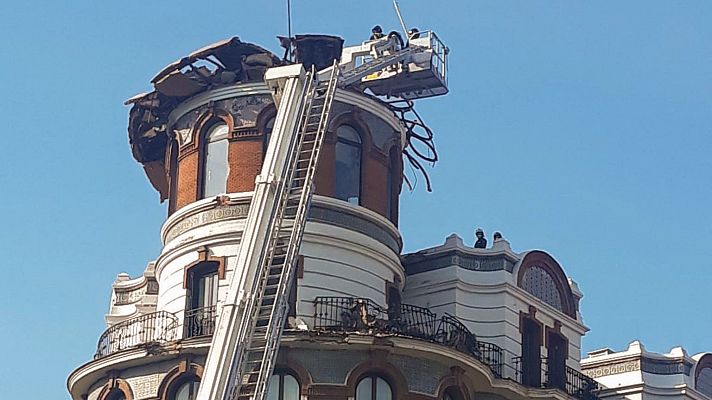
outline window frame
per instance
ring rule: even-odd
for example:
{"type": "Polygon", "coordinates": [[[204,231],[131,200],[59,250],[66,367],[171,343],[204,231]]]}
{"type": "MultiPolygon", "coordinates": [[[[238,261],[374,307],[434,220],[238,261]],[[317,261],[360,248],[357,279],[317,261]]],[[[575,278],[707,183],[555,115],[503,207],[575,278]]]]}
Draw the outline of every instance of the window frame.
{"type": "Polygon", "coordinates": [[[127,400],[128,398],[124,392],[124,391],[117,387],[112,389],[111,389],[107,395],[106,394],[105,400],[127,400]]]}
{"type": "MultiPolygon", "coordinates": [[[[299,378],[297,374],[289,370],[283,369],[276,369],[270,378],[270,381],[276,377],[279,377],[277,400],[292,400],[290,399],[285,399],[285,394],[284,392],[285,388],[284,381],[286,376],[289,376],[294,379],[297,384],[297,400],[299,400],[301,396],[302,385],[299,378]]],[[[267,393],[269,396],[269,387],[267,393]]]]}
{"type": "Polygon", "coordinates": [[[169,386],[166,394],[166,400],[175,400],[179,390],[186,384],[190,384],[189,395],[188,400],[195,400],[201,380],[197,374],[191,373],[186,373],[181,376],[177,377],[169,386]],[[192,391],[195,386],[195,390],[193,393],[192,391]]]}
{"type": "Polygon", "coordinates": [[[335,181],[334,190],[334,198],[353,204],[358,205],[363,205],[363,178],[364,156],[364,136],[360,130],[352,124],[346,123],[342,123],[335,129],[335,136],[336,140],[334,150],[334,177],[335,181]],[[339,145],[350,146],[347,148],[358,149],[358,172],[357,197],[358,201],[354,203],[339,196],[338,189],[339,173],[338,175],[337,167],[339,159],[338,156],[338,151],[339,145]],[[356,135],[359,141],[357,142],[339,135],[339,132],[342,127],[350,128],[356,135]]]}
{"type": "Polygon", "coordinates": [[[221,193],[227,193],[227,187],[229,179],[229,141],[231,128],[229,122],[220,118],[211,118],[204,126],[201,131],[199,147],[199,163],[198,189],[197,191],[198,199],[205,199],[219,194],[206,194],[207,184],[208,160],[208,151],[211,144],[225,140],[226,153],[225,156],[225,164],[227,171],[224,190],[221,193]],[[227,131],[225,132],[224,137],[211,141],[210,136],[218,126],[225,126],[227,131]]]}
{"type": "Polygon", "coordinates": [[[463,393],[462,389],[458,386],[449,386],[442,392],[441,399],[444,400],[465,400],[466,398],[463,393]]]}
{"type": "Polygon", "coordinates": [[[262,151],[263,161],[266,156],[269,144],[269,139],[270,141],[274,128],[274,124],[276,120],[276,114],[274,115],[270,115],[266,117],[261,129],[261,133],[263,137],[263,147],[262,151]],[[272,125],[270,128],[270,124],[272,125]]]}
{"type": "Polygon", "coordinates": [[[399,151],[399,146],[394,144],[389,150],[388,155],[387,187],[388,196],[386,206],[386,216],[393,224],[397,226],[398,214],[399,195],[400,179],[401,179],[398,158],[401,157],[402,152],[399,151]]]}
{"type": "Polygon", "coordinates": [[[378,373],[374,372],[370,372],[360,376],[356,383],[354,391],[354,400],[360,400],[357,396],[358,390],[360,385],[367,379],[371,378],[371,389],[370,398],[365,400],[394,400],[397,398],[395,393],[394,386],[388,378],[378,373]],[[390,391],[390,399],[382,399],[378,397],[378,381],[379,379],[383,381],[388,387],[390,391]]]}
{"type": "Polygon", "coordinates": [[[213,333],[217,322],[217,307],[219,288],[219,282],[224,276],[224,263],[214,257],[209,257],[191,265],[186,268],[184,280],[185,284],[186,293],[184,321],[184,338],[208,335],[213,333]],[[208,276],[211,276],[211,282],[214,282],[213,291],[210,304],[199,305],[201,300],[206,294],[199,291],[200,285],[200,281],[208,276]]]}

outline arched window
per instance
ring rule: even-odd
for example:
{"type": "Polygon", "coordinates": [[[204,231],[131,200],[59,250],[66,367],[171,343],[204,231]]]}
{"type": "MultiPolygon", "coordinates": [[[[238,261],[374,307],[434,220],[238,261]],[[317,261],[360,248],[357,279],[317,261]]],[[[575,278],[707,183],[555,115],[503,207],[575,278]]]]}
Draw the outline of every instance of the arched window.
{"type": "Polygon", "coordinates": [[[353,204],[360,204],[362,142],[358,132],[352,127],[348,125],[342,125],[337,128],[336,159],[336,184],[335,197],[353,204]]]}
{"type": "Polygon", "coordinates": [[[272,132],[274,128],[274,125],[276,117],[272,117],[267,120],[267,121],[264,126],[263,137],[263,157],[265,156],[269,145],[269,140],[270,142],[272,132]]]}
{"type": "Polygon", "coordinates": [[[267,400],[299,400],[300,396],[300,385],[296,378],[292,375],[285,371],[280,371],[274,373],[270,379],[269,384],[267,400]]]}
{"type": "Polygon", "coordinates": [[[195,400],[198,392],[200,381],[196,376],[192,375],[191,374],[189,378],[179,380],[171,389],[168,396],[168,400],[195,400]]]}
{"type": "Polygon", "coordinates": [[[202,198],[212,197],[227,191],[227,179],[229,170],[228,165],[228,136],[229,130],[228,125],[223,122],[218,122],[213,125],[206,131],[205,138],[204,152],[202,170],[202,198]]]}
{"type": "Polygon", "coordinates": [[[545,268],[537,266],[531,266],[525,271],[521,285],[523,289],[546,303],[563,312],[564,310],[561,295],[554,279],[545,268]]]}
{"type": "Polygon", "coordinates": [[[356,393],[355,400],[393,400],[393,393],[390,385],[386,380],[379,376],[375,375],[367,375],[358,382],[356,389],[356,393]]]}
{"type": "Polygon", "coordinates": [[[121,390],[117,388],[111,390],[105,399],[108,400],[126,400],[126,396],[125,393],[121,390]]]}

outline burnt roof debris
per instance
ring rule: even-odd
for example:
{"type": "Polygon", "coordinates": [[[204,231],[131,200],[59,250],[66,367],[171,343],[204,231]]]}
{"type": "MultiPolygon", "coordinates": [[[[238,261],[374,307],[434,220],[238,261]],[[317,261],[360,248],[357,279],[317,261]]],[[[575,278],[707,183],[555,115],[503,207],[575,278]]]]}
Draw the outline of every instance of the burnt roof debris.
{"type": "Polygon", "coordinates": [[[266,54],[271,56],[270,59],[273,65],[279,65],[281,60],[269,51],[259,46],[249,43],[241,42],[238,36],[229,39],[223,40],[207,46],[195,51],[189,55],[167,66],[150,81],[154,84],[167,75],[176,70],[181,70],[194,64],[200,61],[204,61],[217,67],[225,70],[238,71],[242,69],[244,60],[250,56],[258,54],[266,54]]]}
{"type": "Polygon", "coordinates": [[[243,42],[236,36],[202,48],[168,65],[151,80],[155,90],[149,93],[142,93],[125,101],[124,105],[132,105],[129,115],[128,134],[133,157],[142,164],[151,183],[158,192],[162,202],[168,197],[168,189],[167,172],[165,163],[167,147],[172,138],[166,131],[166,126],[170,112],[185,99],[211,89],[240,82],[261,82],[266,70],[271,67],[280,65],[284,62],[269,51],[257,45],[243,42]]]}
{"type": "Polygon", "coordinates": [[[328,35],[296,35],[293,41],[295,45],[296,49],[295,53],[297,61],[303,64],[305,69],[309,69],[313,66],[318,70],[324,69],[333,65],[334,61],[341,59],[344,41],[341,37],[328,35]]]}

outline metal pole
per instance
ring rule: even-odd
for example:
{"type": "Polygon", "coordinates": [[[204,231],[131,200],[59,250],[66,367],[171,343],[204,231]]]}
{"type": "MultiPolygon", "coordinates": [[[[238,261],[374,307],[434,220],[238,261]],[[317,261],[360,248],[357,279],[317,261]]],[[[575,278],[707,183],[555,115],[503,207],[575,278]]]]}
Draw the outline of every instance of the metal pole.
{"type": "Polygon", "coordinates": [[[393,0],[393,3],[398,17],[405,36],[408,40],[410,39],[408,35],[407,29],[402,16],[397,0],[393,0]]]}
{"type": "Polygon", "coordinates": [[[288,35],[289,47],[287,51],[288,55],[288,59],[291,63],[292,59],[292,38],[291,17],[291,0],[287,0],[288,25],[288,35]]]}

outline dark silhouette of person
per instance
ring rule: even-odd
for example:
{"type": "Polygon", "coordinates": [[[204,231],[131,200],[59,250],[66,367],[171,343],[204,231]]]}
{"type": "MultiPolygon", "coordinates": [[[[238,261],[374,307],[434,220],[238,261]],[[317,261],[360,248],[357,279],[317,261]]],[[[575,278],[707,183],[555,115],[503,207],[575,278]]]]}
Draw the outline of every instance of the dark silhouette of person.
{"type": "Polygon", "coordinates": [[[382,38],[385,36],[380,25],[377,25],[373,27],[371,31],[372,33],[369,39],[370,40],[377,40],[382,38]]]}
{"type": "Polygon", "coordinates": [[[501,233],[497,231],[498,232],[494,232],[493,239],[493,241],[497,241],[498,239],[502,239],[502,235],[501,233]]]}
{"type": "Polygon", "coordinates": [[[477,228],[475,232],[475,235],[477,239],[474,245],[475,248],[486,248],[487,246],[487,241],[484,234],[483,230],[481,228],[477,228]]]}
{"type": "Polygon", "coordinates": [[[418,28],[414,27],[408,31],[408,38],[409,40],[413,39],[417,39],[421,36],[420,35],[418,28]]]}

